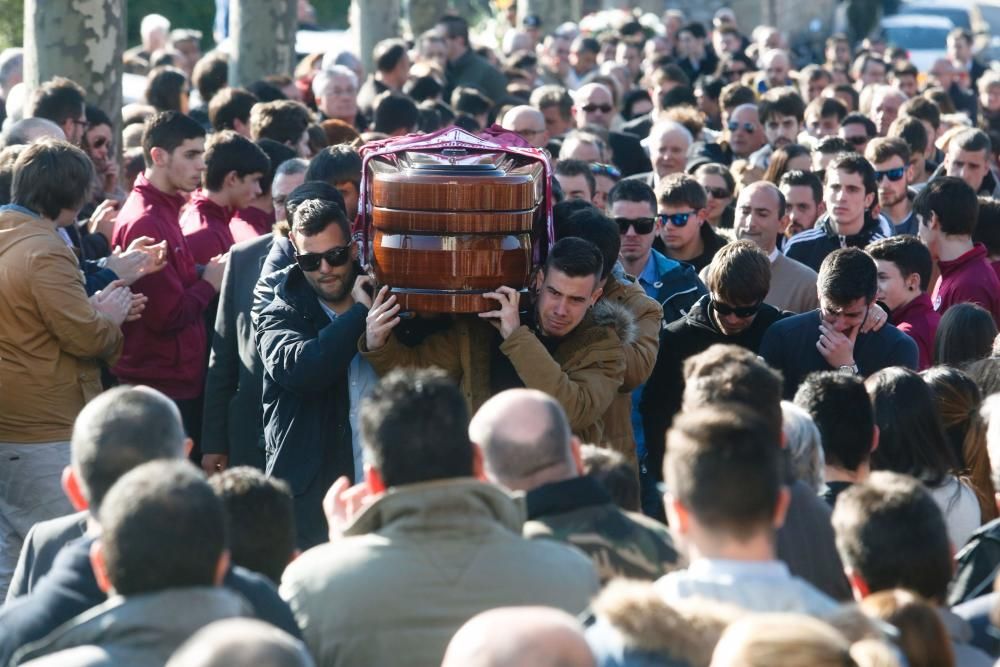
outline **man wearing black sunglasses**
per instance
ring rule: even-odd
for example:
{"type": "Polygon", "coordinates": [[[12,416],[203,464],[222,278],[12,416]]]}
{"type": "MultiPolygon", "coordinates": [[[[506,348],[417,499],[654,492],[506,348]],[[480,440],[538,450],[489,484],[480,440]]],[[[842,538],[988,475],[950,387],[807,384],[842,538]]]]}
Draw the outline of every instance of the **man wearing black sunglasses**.
{"type": "Polygon", "coordinates": [[[877,128],[872,120],[860,113],[849,113],[841,122],[839,132],[839,136],[849,143],[854,151],[859,154],[864,154],[868,144],[877,134],[877,128]]]}
{"type": "Polygon", "coordinates": [[[763,302],[770,288],[771,264],[767,255],[750,241],[736,241],[721,249],[708,267],[706,278],[708,293],[699,300],[684,317],[668,325],[661,334],[659,352],[654,369],[645,386],[640,405],[647,455],[646,469],[660,477],[664,451],[664,435],[675,414],[680,410],[684,387],[683,366],[686,359],[707,349],[717,343],[735,344],[756,352],[767,328],[782,316],[779,310],[763,302]]]}
{"type": "Polygon", "coordinates": [[[611,91],[601,83],[589,83],[579,88],[574,94],[574,103],[573,114],[577,128],[582,129],[589,125],[595,125],[608,130],[608,143],[612,151],[612,161],[621,171],[624,177],[652,170],[651,162],[639,143],[639,138],[630,134],[609,130],[617,112],[611,91]]]}
{"type": "Polygon", "coordinates": [[[254,336],[264,369],[263,406],[267,473],[287,481],[294,492],[298,547],[305,549],[326,540],[327,526],[321,507],[323,497],[334,481],[343,476],[358,482],[362,474],[357,413],[361,399],[378,380],[370,365],[357,353],[357,341],[363,333],[371,298],[364,289],[370,279],[358,275],[356,260],[357,248],[351,241],[347,219],[341,206],[326,200],[307,200],[295,209],[290,237],[295,249],[295,264],[282,270],[273,300],[259,315],[254,336]]]}

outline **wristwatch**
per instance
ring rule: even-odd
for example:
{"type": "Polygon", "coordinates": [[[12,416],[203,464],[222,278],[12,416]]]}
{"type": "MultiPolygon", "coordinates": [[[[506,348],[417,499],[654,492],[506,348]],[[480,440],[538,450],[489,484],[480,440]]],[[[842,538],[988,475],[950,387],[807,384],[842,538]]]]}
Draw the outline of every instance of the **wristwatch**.
{"type": "Polygon", "coordinates": [[[858,366],[855,364],[851,365],[843,365],[839,366],[838,371],[844,374],[849,375],[859,375],[860,373],[858,366]]]}

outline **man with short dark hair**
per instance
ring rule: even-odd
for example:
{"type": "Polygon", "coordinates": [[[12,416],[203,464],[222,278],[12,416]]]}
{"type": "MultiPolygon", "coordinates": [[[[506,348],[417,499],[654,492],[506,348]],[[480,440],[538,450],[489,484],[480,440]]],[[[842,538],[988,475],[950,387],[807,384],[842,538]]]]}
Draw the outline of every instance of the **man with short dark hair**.
{"type": "Polygon", "coordinates": [[[795,393],[794,403],[808,412],[820,433],[825,464],[824,475],[826,490],[821,496],[833,508],[840,493],[854,484],[864,482],[871,471],[871,453],[877,448],[879,431],[874,419],[871,402],[861,378],[831,371],[809,374],[795,393]]]}
{"type": "Polygon", "coordinates": [[[596,186],[595,178],[588,164],[582,160],[570,159],[560,159],[554,171],[554,175],[560,186],[566,200],[581,199],[592,204],[596,186]]]}
{"type": "Polygon", "coordinates": [[[372,128],[374,132],[385,134],[389,136],[403,136],[416,130],[419,117],[417,106],[410,97],[399,92],[393,91],[386,91],[374,97],[372,109],[372,128]]]}
{"type": "Polygon", "coordinates": [[[661,224],[660,235],[665,256],[690,265],[697,273],[710,263],[716,252],[726,244],[726,239],[715,231],[707,219],[707,196],[702,186],[692,177],[682,173],[669,176],[662,180],[657,190],[658,210],[657,217],[661,224]]]}
{"type": "Polygon", "coordinates": [[[489,608],[511,605],[539,604],[557,607],[574,614],[581,612],[599,585],[591,562],[576,550],[550,540],[525,540],[520,534],[524,515],[504,491],[474,479],[482,465],[468,436],[468,412],[463,394],[438,369],[388,373],[362,404],[361,427],[366,462],[364,483],[351,488],[347,478],[338,479],[325,502],[332,542],[307,551],[287,568],[280,589],[301,623],[306,643],[319,665],[326,667],[364,664],[439,665],[450,636],[470,617],[489,608]],[[330,604],[333,599],[351,600],[350,604],[330,604]]]}
{"type": "Polygon", "coordinates": [[[220,587],[229,565],[227,521],[223,505],[194,467],[183,461],[154,461],[142,464],[121,477],[110,490],[101,505],[101,532],[90,553],[98,585],[113,598],[66,624],[45,639],[19,651],[13,658],[14,665],[38,660],[63,665],[104,664],[126,664],[144,667],[163,664],[192,632],[218,619],[248,615],[250,606],[238,594],[220,587]]]}
{"type": "Polygon", "coordinates": [[[941,166],[931,175],[931,181],[943,175],[961,178],[978,194],[1000,199],[1000,183],[994,175],[991,168],[992,150],[992,143],[988,134],[980,129],[969,128],[958,133],[950,141],[941,166]]]}
{"type": "Polygon", "coordinates": [[[853,112],[844,117],[840,125],[839,136],[849,143],[856,154],[863,154],[869,142],[878,135],[875,123],[868,117],[858,112],[853,112]]]}
{"type": "Polygon", "coordinates": [[[760,348],[761,357],[784,375],[786,398],[791,399],[804,378],[812,371],[834,370],[863,377],[890,366],[904,366],[915,370],[918,364],[918,351],[914,341],[891,325],[885,325],[875,331],[863,332],[863,326],[872,316],[884,321],[885,316],[874,302],[878,286],[876,263],[859,248],[844,248],[827,256],[820,268],[817,284],[819,309],[785,319],[772,325],[763,337],[760,348]]]}
{"type": "Polygon", "coordinates": [[[250,123],[251,110],[259,100],[254,94],[242,88],[226,87],[213,96],[208,104],[208,116],[213,130],[218,131],[230,129],[247,138],[251,138],[250,123]]]}
{"type": "Polygon", "coordinates": [[[506,285],[482,296],[498,302],[501,309],[479,313],[479,320],[491,320],[496,334],[470,318],[459,319],[444,331],[427,337],[414,347],[405,346],[391,332],[399,323],[397,299],[383,286],[370,311],[362,350],[381,376],[396,367],[441,367],[462,384],[469,404],[476,409],[489,397],[508,388],[524,387],[541,390],[553,396],[565,409],[573,432],[586,442],[602,442],[604,431],[603,417],[621,387],[626,367],[623,343],[615,329],[616,310],[602,299],[603,258],[601,250],[588,240],[569,236],[555,242],[535,280],[535,302],[529,306],[522,322],[519,305],[520,294],[506,285]]]}
{"type": "Polygon", "coordinates": [[[817,271],[827,255],[838,248],[855,247],[865,247],[871,242],[889,235],[889,231],[883,231],[879,220],[872,212],[877,196],[877,187],[875,171],[869,162],[858,153],[843,153],[835,155],[826,168],[824,197],[827,213],[817,221],[813,229],[794,235],[786,244],[784,250],[786,255],[817,271]]]}
{"type": "Polygon", "coordinates": [[[353,222],[359,212],[358,207],[362,166],[362,160],[357,150],[347,145],[336,145],[325,148],[312,158],[305,176],[305,181],[322,181],[336,188],[343,198],[345,211],[349,222],[353,222]]]}
{"type": "Polygon", "coordinates": [[[929,250],[940,271],[931,296],[934,309],[942,314],[954,304],[967,302],[975,303],[990,311],[995,321],[1000,322],[1000,281],[990,265],[985,246],[973,242],[972,237],[978,217],[978,200],[974,190],[965,179],[949,176],[935,178],[919,193],[914,202],[914,209],[919,221],[918,235],[929,250]]]}
{"type": "Polygon", "coordinates": [[[793,575],[775,553],[776,531],[783,525],[791,496],[784,482],[782,453],[772,438],[767,420],[740,405],[723,403],[694,409],[678,417],[667,434],[668,446],[663,472],[667,490],[664,500],[672,529],[687,545],[690,555],[689,568],[667,574],[656,583],[656,589],[670,603],[698,596],[729,603],[754,612],[794,612],[822,616],[835,612],[837,603],[805,581],[793,575]]]}
{"type": "Polygon", "coordinates": [[[294,541],[296,536],[292,494],[287,484],[280,480],[266,477],[260,470],[245,466],[232,468],[211,477],[209,483],[215,493],[222,501],[228,517],[230,551],[232,563],[263,575],[276,585],[280,582],[284,569],[298,554],[294,541]]]}
{"type": "Polygon", "coordinates": [[[69,79],[61,77],[54,77],[34,90],[25,113],[25,118],[43,118],[51,121],[58,125],[70,143],[79,146],[88,126],[85,110],[85,91],[77,84],[69,79]]]}
{"type": "Polygon", "coordinates": [[[308,127],[311,121],[311,115],[309,109],[299,102],[288,100],[256,103],[250,111],[250,133],[253,140],[267,138],[283,143],[296,150],[299,156],[307,158],[311,155],[308,146],[308,127]]]}
{"type": "Polygon", "coordinates": [[[657,208],[656,195],[650,186],[638,179],[625,179],[618,182],[608,194],[608,206],[611,217],[618,226],[621,236],[620,260],[626,274],[634,276],[647,295],[659,302],[663,309],[663,327],[686,314],[692,306],[707,291],[692,267],[667,257],[652,246],[663,227],[656,214],[657,208]]]}
{"type": "Polygon", "coordinates": [[[725,245],[717,254],[708,268],[704,279],[709,292],[695,303],[684,317],[667,325],[660,335],[659,350],[654,368],[644,388],[639,407],[645,436],[649,472],[657,476],[661,473],[664,453],[664,436],[671,421],[680,408],[684,388],[683,367],[685,360],[717,343],[738,345],[756,352],[766,329],[781,317],[780,312],[763,301],[770,288],[771,266],[766,255],[756,246],[746,240],[725,245]]]}
{"type": "Polygon", "coordinates": [[[371,281],[357,272],[357,247],[351,240],[348,222],[342,209],[334,203],[312,199],[298,206],[293,217],[290,239],[295,250],[295,264],[282,270],[273,300],[260,314],[255,327],[255,341],[264,368],[263,401],[267,474],[287,481],[294,495],[298,545],[304,549],[324,541],[326,527],[320,504],[328,488],[340,476],[359,482],[362,474],[358,416],[360,401],[377,379],[370,365],[357,352],[355,343],[364,331],[365,317],[372,300],[363,287],[371,281]]]}
{"type": "Polygon", "coordinates": [[[169,111],[155,115],[147,121],[143,133],[143,147],[146,171],[138,176],[132,191],[118,213],[112,240],[112,246],[127,247],[136,239],[145,236],[167,244],[167,266],[160,272],[140,278],[134,287],[150,299],[142,320],[124,325],[125,343],[121,358],[112,370],[122,383],[145,384],[158,389],[178,403],[189,437],[200,438],[203,383],[205,370],[204,355],[208,345],[204,315],[219,290],[228,256],[211,257],[203,267],[199,267],[182,233],[179,223],[180,211],[185,202],[184,195],[198,188],[204,168],[204,131],[198,123],[180,113],[169,111]]]}
{"type": "Polygon", "coordinates": [[[289,147],[269,139],[261,139],[254,143],[268,158],[268,169],[263,173],[259,183],[260,193],[245,206],[236,210],[229,223],[229,229],[233,237],[234,245],[270,234],[276,221],[274,204],[271,189],[276,170],[284,162],[296,159],[296,152],[289,147]]]}
{"type": "Polygon", "coordinates": [[[481,453],[485,478],[503,488],[526,493],[527,521],[524,528],[525,536],[534,539],[554,539],[577,547],[591,558],[602,582],[618,577],[652,580],[662,576],[676,565],[678,556],[667,533],[644,518],[621,511],[595,480],[583,474],[579,439],[571,435],[564,411],[552,398],[536,390],[512,389],[494,396],[479,409],[469,425],[469,438],[481,453]]]}
{"type": "MultiPolygon", "coordinates": [[[[164,395],[147,387],[129,388],[121,387],[106,392],[89,403],[80,415],[74,428],[72,465],[64,475],[66,494],[79,513],[40,524],[31,542],[34,559],[29,565],[26,553],[24,570],[31,595],[23,595],[0,608],[0,663],[6,663],[15,650],[45,637],[67,621],[106,601],[107,595],[98,585],[90,557],[94,535],[100,531],[100,507],[112,486],[129,471],[142,464],[156,459],[181,460],[193,445],[185,436],[180,414],[175,405],[164,395]]],[[[296,636],[300,634],[290,611],[264,577],[233,566],[226,574],[225,585],[244,596],[251,604],[255,615],[296,636]]]]}
{"type": "Polygon", "coordinates": [[[913,591],[935,606],[955,651],[955,664],[972,667],[989,667],[994,660],[968,643],[970,632],[967,624],[944,606],[953,569],[951,544],[943,515],[935,500],[920,482],[908,476],[885,471],[873,472],[866,482],[855,485],[841,494],[833,514],[833,523],[837,538],[837,549],[841,556],[856,599],[860,600],[879,592],[902,588],[913,591]]]}
{"type": "Polygon", "coordinates": [[[357,94],[357,104],[360,111],[368,117],[371,117],[375,98],[380,94],[387,91],[401,92],[404,85],[408,80],[411,63],[406,42],[397,38],[391,38],[380,41],[375,45],[372,54],[375,70],[361,86],[357,94]]]}
{"type": "Polygon", "coordinates": [[[437,34],[444,40],[447,58],[447,67],[445,73],[448,83],[445,90],[444,99],[450,99],[452,90],[460,86],[469,86],[482,91],[490,100],[497,102],[505,97],[506,87],[506,80],[503,74],[472,49],[469,40],[469,25],[465,19],[455,15],[445,15],[439,19],[436,28],[437,34]]]}
{"type": "Polygon", "coordinates": [[[59,472],[69,461],[71,424],[87,402],[102,390],[98,361],[113,363],[121,353],[123,342],[122,326],[128,317],[137,317],[143,304],[120,282],[88,299],[77,257],[59,234],[60,227],[74,224],[78,212],[86,200],[94,173],[90,159],[79,149],[61,140],[43,139],[23,150],[14,165],[11,204],[0,209],[0,282],[3,286],[0,313],[0,453],[5,473],[0,478],[0,593],[5,592],[22,542],[34,524],[67,513],[70,509],[59,489],[59,472]]]}
{"type": "Polygon", "coordinates": [[[715,73],[719,60],[711,45],[707,43],[707,33],[703,24],[699,22],[691,22],[680,28],[677,33],[677,49],[679,57],[677,63],[692,82],[700,76],[715,73]]]}
{"type": "Polygon", "coordinates": [[[933,365],[934,341],[941,314],[935,311],[928,290],[933,264],[930,252],[916,237],[906,235],[883,239],[868,246],[866,251],[876,261],[878,272],[878,288],[876,299],[888,307],[890,323],[911,337],[917,344],[919,351],[919,369],[923,370],[933,365]]]}
{"type": "Polygon", "coordinates": [[[748,157],[751,166],[765,168],[769,165],[771,155],[776,149],[798,143],[798,135],[803,129],[805,104],[796,90],[790,86],[768,90],[762,97],[758,105],[759,120],[763,125],[767,144],[748,157]]]}
{"type": "Polygon", "coordinates": [[[203,186],[192,194],[180,217],[180,225],[190,252],[196,264],[205,265],[214,257],[226,253],[235,242],[230,227],[230,220],[238,209],[246,208],[261,193],[260,181],[270,169],[270,163],[266,154],[250,140],[232,131],[216,132],[207,142],[204,155],[205,169],[203,186]]]}
{"type": "MultiPolygon", "coordinates": [[[[782,378],[780,373],[769,366],[754,352],[738,346],[723,344],[715,344],[684,362],[684,392],[682,406],[684,413],[690,413],[706,406],[742,406],[762,419],[760,430],[766,433],[776,449],[783,448],[782,378]]],[[[793,478],[786,467],[783,476],[791,496],[784,522],[777,533],[777,556],[786,563],[793,574],[802,578],[834,599],[845,600],[850,599],[850,589],[835,547],[829,507],[816,494],[816,490],[804,482],[793,478]]]]}
{"type": "Polygon", "coordinates": [[[308,163],[302,158],[292,158],[277,166],[270,188],[276,222],[272,233],[233,246],[222,281],[206,378],[202,442],[202,466],[208,475],[230,466],[248,465],[263,470],[266,464],[263,446],[263,422],[260,398],[263,390],[263,370],[254,341],[252,309],[254,301],[254,290],[260,278],[264,261],[276,240],[287,241],[288,226],[286,204],[291,192],[303,182],[308,163]]]}
{"type": "Polygon", "coordinates": [[[784,174],[780,181],[779,188],[786,201],[786,211],[789,221],[786,231],[786,237],[790,238],[802,232],[813,228],[818,218],[824,213],[823,192],[823,186],[821,182],[813,172],[792,170],[784,174]]]}

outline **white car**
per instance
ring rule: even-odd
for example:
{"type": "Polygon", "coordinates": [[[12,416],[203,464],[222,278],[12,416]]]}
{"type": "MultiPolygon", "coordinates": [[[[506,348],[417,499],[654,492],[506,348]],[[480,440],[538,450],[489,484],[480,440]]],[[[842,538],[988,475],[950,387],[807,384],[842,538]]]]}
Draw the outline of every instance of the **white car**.
{"type": "Polygon", "coordinates": [[[889,44],[905,49],[908,53],[910,61],[921,72],[928,72],[936,59],[947,57],[946,40],[948,33],[955,27],[951,20],[940,16],[915,14],[888,16],[882,19],[881,26],[889,44]]]}

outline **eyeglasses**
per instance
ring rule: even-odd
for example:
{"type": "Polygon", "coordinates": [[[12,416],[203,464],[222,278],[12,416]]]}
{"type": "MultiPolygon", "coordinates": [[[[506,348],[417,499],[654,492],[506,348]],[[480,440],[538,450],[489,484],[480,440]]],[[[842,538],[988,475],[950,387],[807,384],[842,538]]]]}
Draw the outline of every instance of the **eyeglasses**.
{"type": "Polygon", "coordinates": [[[757,126],[755,124],[748,122],[743,123],[742,126],[739,122],[731,121],[727,125],[729,131],[734,132],[741,128],[746,132],[751,133],[755,131],[757,126]]]}
{"type": "Polygon", "coordinates": [[[75,125],[80,126],[84,128],[88,128],[89,126],[89,122],[85,120],[73,119],[72,121],[75,125]]]}
{"type": "Polygon", "coordinates": [[[661,223],[665,225],[669,223],[677,227],[682,227],[686,226],[691,216],[695,214],[695,211],[689,211],[689,212],[670,214],[659,214],[658,217],[661,223]]]}
{"type": "Polygon", "coordinates": [[[322,253],[295,253],[295,259],[298,265],[303,271],[310,272],[317,271],[320,267],[323,259],[332,267],[337,267],[345,264],[350,260],[351,254],[351,245],[332,248],[322,253]]]}
{"type": "Polygon", "coordinates": [[[589,104],[582,106],[582,110],[587,113],[592,113],[598,111],[604,114],[610,113],[613,109],[613,106],[608,104],[602,105],[589,104]]]}
{"type": "Polygon", "coordinates": [[[634,228],[636,233],[640,235],[648,234],[653,231],[656,219],[654,218],[631,218],[617,217],[613,219],[618,226],[621,234],[623,235],[627,233],[630,227],[634,228]]]}
{"type": "Polygon", "coordinates": [[[592,163],[590,166],[591,173],[596,176],[605,176],[617,180],[621,178],[621,171],[612,165],[599,163],[592,163]]]}
{"type": "Polygon", "coordinates": [[[716,187],[703,186],[706,193],[710,196],[716,199],[720,199],[727,198],[732,196],[726,188],[716,187]]]}
{"type": "Polygon", "coordinates": [[[877,170],[874,172],[876,182],[879,183],[886,177],[892,182],[897,182],[904,177],[906,167],[900,167],[882,171],[877,170]]]}
{"type": "Polygon", "coordinates": [[[855,135],[851,137],[845,137],[845,140],[849,143],[855,146],[860,146],[866,143],[871,139],[866,135],[855,135]]]}
{"type": "Polygon", "coordinates": [[[734,315],[741,318],[746,318],[755,315],[761,308],[763,302],[759,302],[751,306],[736,307],[725,304],[710,298],[710,304],[713,310],[718,314],[724,316],[730,316],[734,315]]]}

